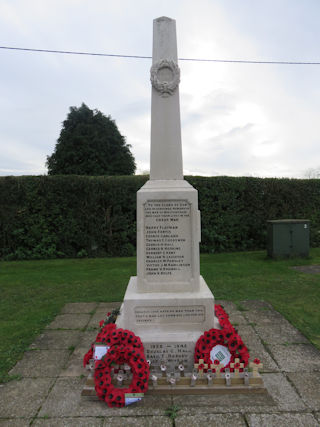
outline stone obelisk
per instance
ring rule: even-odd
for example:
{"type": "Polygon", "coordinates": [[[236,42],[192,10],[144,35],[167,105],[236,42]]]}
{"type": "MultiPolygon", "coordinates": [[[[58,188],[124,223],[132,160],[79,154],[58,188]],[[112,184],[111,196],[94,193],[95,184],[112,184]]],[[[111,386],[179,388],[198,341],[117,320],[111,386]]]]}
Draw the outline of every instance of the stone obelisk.
{"type": "Polygon", "coordinates": [[[151,110],[151,145],[150,168],[150,180],[183,180],[182,152],[181,143],[181,132],[179,94],[180,72],[177,62],[177,53],[176,30],[175,21],[165,17],[154,20],[153,27],[153,62],[151,70],[152,95],[151,110]]]}
{"type": "Polygon", "coordinates": [[[200,213],[198,209],[198,192],[183,178],[179,94],[180,72],[177,61],[177,49],[175,21],[165,16],[154,20],[153,35],[153,61],[151,69],[152,98],[151,115],[151,155],[150,180],[137,192],[137,276],[130,279],[121,309],[121,313],[117,320],[117,325],[132,330],[141,337],[148,358],[154,364],[160,364],[164,359],[169,366],[173,367],[182,362],[188,370],[192,369],[195,343],[203,331],[214,327],[214,298],[204,279],[200,276],[199,261],[200,223],[200,213]]]}

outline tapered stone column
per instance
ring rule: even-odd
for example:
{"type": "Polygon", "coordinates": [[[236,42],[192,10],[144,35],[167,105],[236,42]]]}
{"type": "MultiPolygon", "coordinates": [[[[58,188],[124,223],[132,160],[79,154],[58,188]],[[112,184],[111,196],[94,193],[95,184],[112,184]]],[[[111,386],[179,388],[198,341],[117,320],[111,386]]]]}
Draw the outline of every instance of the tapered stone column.
{"type": "Polygon", "coordinates": [[[183,175],[181,139],[181,125],[180,116],[179,93],[180,72],[177,62],[176,24],[174,20],[166,17],[162,17],[154,20],[153,25],[153,62],[151,70],[152,95],[151,108],[151,143],[150,180],[183,180],[183,175]]]}

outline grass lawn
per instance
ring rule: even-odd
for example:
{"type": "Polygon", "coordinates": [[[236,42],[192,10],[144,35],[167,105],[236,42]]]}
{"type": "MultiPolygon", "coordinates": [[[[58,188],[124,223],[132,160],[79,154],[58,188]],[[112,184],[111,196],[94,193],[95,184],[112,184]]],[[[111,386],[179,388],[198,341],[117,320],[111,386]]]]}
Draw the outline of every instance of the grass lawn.
{"type": "MultiPolygon", "coordinates": [[[[122,301],[130,275],[136,275],[136,258],[101,258],[99,259],[79,259],[9,262],[0,262],[0,382],[8,379],[7,373],[20,357],[25,349],[42,330],[60,311],[66,302],[115,301],[122,301]]],[[[230,300],[238,304],[243,299],[256,299],[268,301],[320,349],[320,275],[305,274],[289,268],[294,265],[320,264],[320,248],[311,250],[311,257],[306,260],[300,259],[275,261],[266,259],[265,251],[218,254],[205,254],[201,256],[201,272],[216,298],[230,300]]]]}

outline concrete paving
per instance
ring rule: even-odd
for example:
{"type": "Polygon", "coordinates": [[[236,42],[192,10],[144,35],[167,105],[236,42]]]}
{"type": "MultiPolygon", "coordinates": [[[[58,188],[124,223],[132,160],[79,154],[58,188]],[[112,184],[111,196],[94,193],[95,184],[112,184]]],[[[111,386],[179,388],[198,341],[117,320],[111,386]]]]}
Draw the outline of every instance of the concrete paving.
{"type": "Polygon", "coordinates": [[[22,358],[10,372],[11,375],[19,374],[21,379],[0,385],[0,426],[41,426],[46,427],[71,426],[115,427],[128,426],[169,426],[184,427],[193,426],[270,427],[277,426],[304,427],[320,426],[320,352],[298,331],[269,304],[262,301],[243,301],[239,306],[227,301],[217,301],[223,305],[230,318],[250,350],[251,360],[257,357],[264,363],[263,380],[269,394],[241,394],[189,396],[154,396],[146,395],[142,401],[121,409],[110,408],[102,402],[81,397],[81,392],[88,373],[82,368],[82,359],[96,335],[99,321],[113,308],[119,307],[120,303],[70,303],[65,305],[57,317],[29,347],[22,358]],[[176,415],[173,420],[166,415],[167,409],[176,410],[176,415]]]}

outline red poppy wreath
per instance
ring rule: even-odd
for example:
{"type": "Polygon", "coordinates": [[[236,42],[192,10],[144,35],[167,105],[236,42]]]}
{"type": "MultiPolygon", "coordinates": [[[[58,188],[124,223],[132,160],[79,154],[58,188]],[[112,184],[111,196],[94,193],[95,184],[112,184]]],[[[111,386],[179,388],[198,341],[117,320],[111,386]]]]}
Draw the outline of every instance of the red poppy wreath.
{"type": "Polygon", "coordinates": [[[100,400],[104,401],[111,407],[121,407],[125,405],[125,395],[128,393],[143,393],[147,391],[148,387],[149,371],[149,365],[145,358],[143,345],[140,338],[131,331],[120,328],[117,328],[111,313],[108,313],[107,321],[100,321],[101,330],[97,335],[94,343],[92,343],[90,348],[83,358],[83,364],[85,367],[94,356],[94,349],[95,343],[100,343],[107,346],[107,353],[103,356],[101,360],[96,360],[95,365],[94,379],[96,393],[100,400]],[[121,365],[126,363],[131,367],[132,379],[130,386],[127,388],[117,388],[112,384],[111,375],[115,365],[121,365]],[[112,319],[109,324],[108,319],[112,319]]]}
{"type": "Polygon", "coordinates": [[[100,331],[97,335],[95,341],[91,345],[90,349],[85,355],[83,359],[83,366],[85,367],[93,357],[94,353],[94,347],[95,343],[100,343],[110,347],[113,345],[123,345],[132,346],[139,349],[143,349],[143,345],[140,338],[130,331],[119,328],[117,330],[116,323],[108,323],[108,319],[112,319],[112,321],[115,321],[115,317],[113,320],[113,313],[108,313],[105,321],[100,321],[100,331]]]}
{"type": "Polygon", "coordinates": [[[149,365],[145,358],[143,349],[137,349],[132,346],[120,345],[113,345],[108,351],[101,361],[96,361],[95,366],[95,372],[94,377],[96,393],[100,400],[105,401],[109,407],[123,407],[125,404],[125,395],[128,393],[144,393],[148,390],[149,369],[149,365]],[[123,364],[125,363],[130,364],[132,375],[133,375],[131,385],[127,388],[118,388],[113,385],[111,380],[112,366],[114,364],[123,364]]]}
{"type": "Polygon", "coordinates": [[[225,365],[223,369],[230,367],[230,363],[234,363],[235,359],[238,358],[240,362],[244,364],[244,367],[248,365],[249,357],[249,353],[240,336],[230,322],[227,314],[220,305],[215,305],[215,313],[222,329],[215,329],[213,328],[201,335],[196,344],[194,358],[195,363],[199,363],[199,360],[203,360],[205,364],[217,364],[220,362],[225,365]]]}

